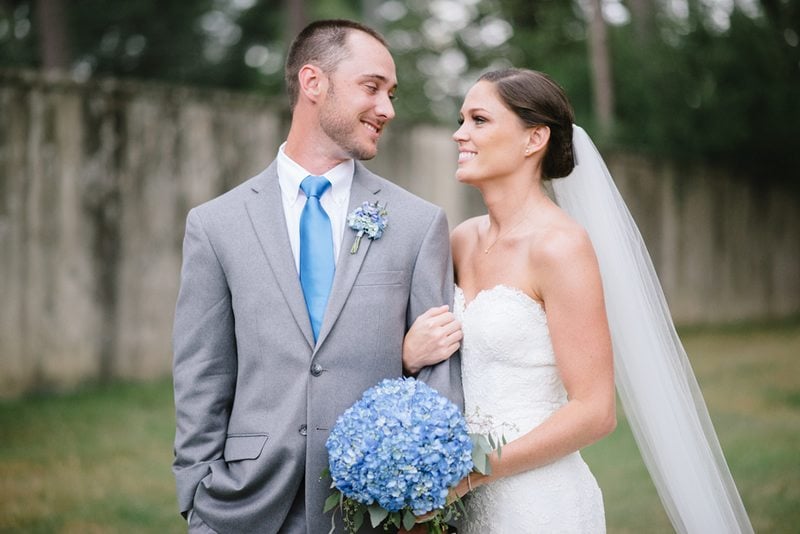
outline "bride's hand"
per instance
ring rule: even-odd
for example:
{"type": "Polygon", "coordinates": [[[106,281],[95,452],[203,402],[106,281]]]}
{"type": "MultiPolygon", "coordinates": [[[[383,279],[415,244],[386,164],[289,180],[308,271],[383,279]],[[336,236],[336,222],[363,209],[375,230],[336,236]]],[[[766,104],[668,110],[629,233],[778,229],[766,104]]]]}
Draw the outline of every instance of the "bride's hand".
{"type": "Polygon", "coordinates": [[[447,305],[431,308],[417,318],[404,338],[403,351],[403,366],[408,374],[415,375],[424,367],[436,364],[449,358],[459,347],[462,337],[461,326],[447,305]]]}

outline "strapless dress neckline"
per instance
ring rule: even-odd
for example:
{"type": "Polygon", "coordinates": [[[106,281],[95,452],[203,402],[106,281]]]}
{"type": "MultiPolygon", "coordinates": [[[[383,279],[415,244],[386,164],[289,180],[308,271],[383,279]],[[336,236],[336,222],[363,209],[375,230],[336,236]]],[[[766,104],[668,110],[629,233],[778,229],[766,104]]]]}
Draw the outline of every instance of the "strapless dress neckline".
{"type": "Polygon", "coordinates": [[[511,285],[499,283],[493,286],[481,289],[467,303],[465,291],[459,286],[455,284],[455,308],[462,314],[466,313],[473,305],[478,305],[481,301],[489,298],[493,295],[499,293],[498,298],[502,298],[503,294],[519,302],[524,305],[526,304],[534,310],[536,314],[546,321],[546,314],[543,305],[538,301],[533,298],[520,288],[511,285]]]}

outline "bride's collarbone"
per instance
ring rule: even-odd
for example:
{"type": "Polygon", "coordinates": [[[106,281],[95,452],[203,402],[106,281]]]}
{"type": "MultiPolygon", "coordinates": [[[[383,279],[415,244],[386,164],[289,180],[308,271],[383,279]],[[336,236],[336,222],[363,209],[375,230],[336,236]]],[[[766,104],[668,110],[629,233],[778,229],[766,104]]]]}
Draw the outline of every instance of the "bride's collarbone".
{"type": "Polygon", "coordinates": [[[518,291],[543,306],[544,304],[535,287],[536,273],[527,258],[513,257],[509,258],[499,255],[491,261],[477,261],[461,262],[456,265],[457,282],[466,300],[471,300],[479,294],[500,287],[510,288],[518,291]]]}
{"type": "Polygon", "coordinates": [[[469,286],[477,289],[490,287],[496,285],[509,285],[522,288],[527,292],[531,291],[534,272],[528,262],[518,258],[505,258],[499,256],[490,260],[480,261],[472,261],[465,265],[456,267],[460,272],[458,279],[469,286]]]}

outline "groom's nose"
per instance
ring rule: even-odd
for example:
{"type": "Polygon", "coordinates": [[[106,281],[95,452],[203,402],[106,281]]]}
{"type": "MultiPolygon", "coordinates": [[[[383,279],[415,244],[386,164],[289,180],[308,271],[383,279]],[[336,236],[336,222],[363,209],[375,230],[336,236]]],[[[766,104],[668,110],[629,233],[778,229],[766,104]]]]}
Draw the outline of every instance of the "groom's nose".
{"type": "Polygon", "coordinates": [[[387,122],[391,120],[395,117],[395,112],[390,95],[386,94],[381,97],[379,102],[376,106],[375,110],[377,115],[387,122]]]}

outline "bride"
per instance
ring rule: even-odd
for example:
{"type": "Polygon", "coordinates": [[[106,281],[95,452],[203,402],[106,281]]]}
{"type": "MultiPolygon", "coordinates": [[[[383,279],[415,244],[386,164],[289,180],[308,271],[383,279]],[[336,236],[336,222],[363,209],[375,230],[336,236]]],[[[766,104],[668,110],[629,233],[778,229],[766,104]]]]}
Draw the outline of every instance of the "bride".
{"type": "MultiPolygon", "coordinates": [[[[462,222],[450,236],[457,284],[453,313],[437,307],[422,315],[407,333],[403,364],[409,373],[449,357],[460,344],[467,418],[479,415],[509,440],[501,455],[492,455],[490,475],[471,474],[454,489],[460,496],[470,492],[462,533],[551,532],[605,532],[602,492],[578,451],[615,429],[615,382],[640,450],[675,529],[680,532],[753,532],[723,456],[695,379],[674,328],[652,265],[636,228],[591,140],[574,122],[572,109],[562,89],[545,74],[520,68],[485,73],[467,93],[460,114],[460,127],[453,136],[459,148],[457,180],[480,189],[488,214],[462,222]],[[555,203],[545,191],[545,183],[551,181],[555,203]]],[[[493,428],[474,428],[482,433],[493,428]]]]}

